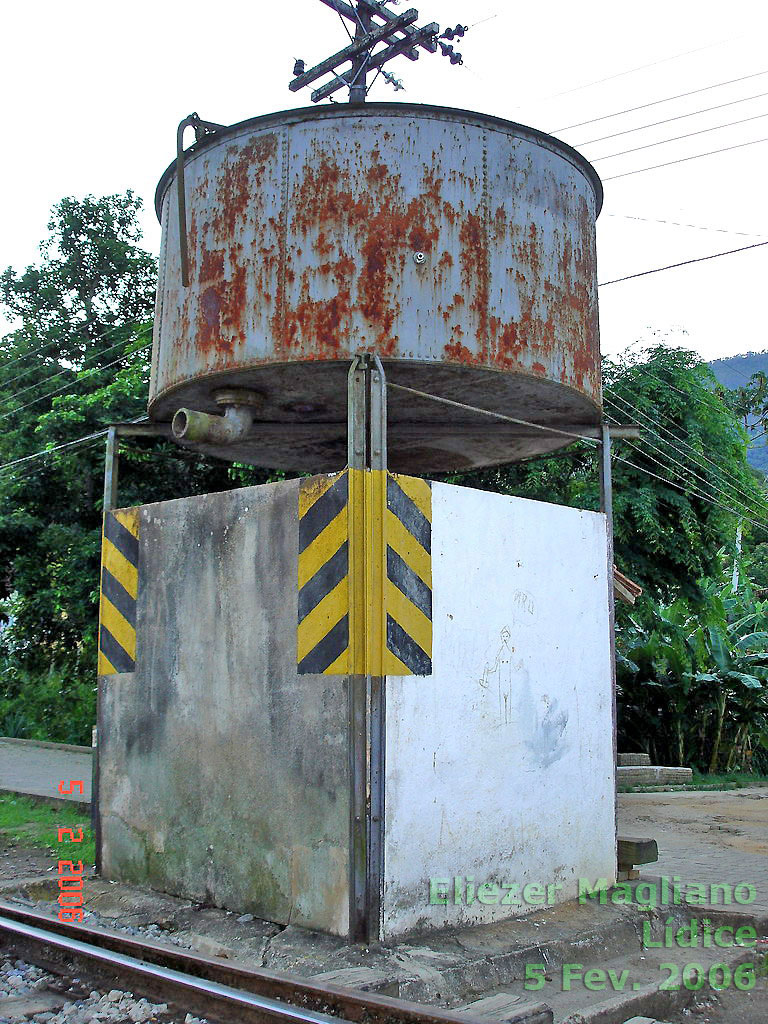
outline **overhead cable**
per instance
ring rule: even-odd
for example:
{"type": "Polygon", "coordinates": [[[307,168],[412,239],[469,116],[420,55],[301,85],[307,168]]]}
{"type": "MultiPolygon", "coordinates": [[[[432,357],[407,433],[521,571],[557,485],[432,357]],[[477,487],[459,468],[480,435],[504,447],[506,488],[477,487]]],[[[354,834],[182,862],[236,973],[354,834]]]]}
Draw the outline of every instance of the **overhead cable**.
{"type": "MultiPolygon", "coordinates": [[[[681,485],[646,468],[642,467],[623,457],[616,454],[612,457],[617,461],[623,463],[664,483],[680,491],[684,494],[689,494],[694,493],[691,488],[681,485]]],[[[700,499],[714,506],[721,508],[739,518],[744,518],[732,509],[715,500],[702,495],[696,494],[700,499]]],[[[761,523],[751,519],[747,519],[750,523],[761,528],[765,527],[766,523],[761,523]]],[[[637,450],[639,455],[644,456],[643,452],[637,450]]]]}
{"type": "MultiPolygon", "coordinates": [[[[675,451],[687,461],[686,471],[697,480],[699,484],[716,492],[721,496],[740,506],[744,512],[753,515],[762,515],[768,517],[768,507],[760,507],[751,503],[755,500],[744,492],[736,492],[736,488],[729,488],[724,477],[720,477],[720,486],[718,487],[691,467],[691,462],[697,469],[706,470],[699,464],[683,449],[662,437],[650,427],[643,425],[643,429],[653,435],[660,443],[675,451]]],[[[647,421],[652,423],[650,417],[646,416],[639,410],[633,408],[627,403],[622,402],[623,409],[616,405],[614,400],[608,397],[607,401],[612,404],[620,415],[626,415],[626,410],[630,408],[632,415],[641,416],[647,421]]],[[[644,437],[642,441],[664,458],[670,458],[670,453],[666,451],[653,442],[644,437]]]]}
{"type": "MultiPolygon", "coordinates": [[[[15,393],[12,397],[16,398],[52,380],[67,370],[78,372],[85,368],[90,359],[104,355],[123,345],[129,344],[151,332],[152,328],[147,328],[138,332],[129,340],[123,339],[105,349],[92,351],[90,355],[86,356],[82,367],[78,370],[71,368],[61,367],[52,374],[41,379],[15,393]]],[[[30,367],[9,381],[0,381],[0,385],[5,389],[14,381],[33,371],[36,367],[30,367]]]]}
{"type": "Polygon", "coordinates": [[[733,150],[740,149],[768,141],[768,138],[762,138],[730,146],[666,162],[648,167],[641,168],[604,178],[601,179],[604,182],[615,180],[629,176],[670,166],[733,150]]]}
{"type": "Polygon", "coordinates": [[[768,69],[758,72],[749,74],[741,77],[688,91],[683,93],[642,104],[634,107],[628,108],[551,131],[549,134],[555,134],[601,121],[658,105],[678,99],[697,94],[758,77],[768,74],[768,69]]]}
{"type": "Polygon", "coordinates": [[[53,396],[75,386],[82,381],[83,378],[89,376],[95,372],[99,372],[117,364],[132,356],[151,348],[152,342],[126,353],[106,365],[94,367],[86,371],[67,384],[44,395],[39,396],[21,406],[15,408],[4,413],[0,414],[0,420],[4,419],[19,412],[37,402],[53,396]]]}
{"type": "Polygon", "coordinates": [[[767,96],[768,92],[765,92],[746,97],[683,114],[678,115],[655,122],[627,129],[598,138],[574,144],[576,148],[594,144],[628,134],[659,126],[679,120],[699,115],[767,96]]]}
{"type": "Polygon", "coordinates": [[[719,233],[731,234],[733,235],[747,237],[768,238],[765,234],[747,232],[710,226],[706,226],[668,220],[669,219],[650,218],[634,215],[630,215],[615,213],[603,213],[604,217],[618,218],[648,223],[659,224],[719,233]]]}
{"type": "Polygon", "coordinates": [[[657,268],[635,273],[622,277],[599,283],[597,287],[604,287],[613,284],[665,271],[692,264],[706,261],[728,255],[762,247],[768,245],[768,241],[763,241],[734,249],[687,260],[657,268]]]}
{"type": "MultiPolygon", "coordinates": [[[[707,472],[706,467],[701,463],[706,463],[721,474],[724,484],[733,488],[736,493],[749,500],[755,500],[744,488],[744,483],[724,467],[697,450],[683,438],[679,437],[660,422],[662,418],[667,422],[673,423],[670,417],[661,417],[657,410],[658,420],[654,420],[650,415],[636,405],[620,396],[611,388],[605,388],[604,395],[611,404],[618,402],[624,407],[624,411],[618,410],[623,417],[628,409],[632,416],[642,417],[650,424],[651,428],[662,431],[679,444],[688,449],[690,454],[686,454],[680,448],[676,449],[687,458],[702,461],[696,461],[697,466],[707,472]],[[726,478],[730,478],[730,485],[726,478]]],[[[676,446],[664,438],[658,437],[662,442],[674,447],[676,446]]],[[[717,411],[722,413],[724,406],[718,402],[717,411]]],[[[702,394],[709,395],[709,391],[702,394]]]]}
{"type": "Polygon", "coordinates": [[[617,158],[629,154],[654,147],[671,143],[714,131],[735,126],[762,118],[768,117],[768,112],[750,116],[750,117],[719,125],[709,127],[675,137],[654,142],[635,147],[616,153],[598,157],[590,158],[594,162],[617,158]]]}

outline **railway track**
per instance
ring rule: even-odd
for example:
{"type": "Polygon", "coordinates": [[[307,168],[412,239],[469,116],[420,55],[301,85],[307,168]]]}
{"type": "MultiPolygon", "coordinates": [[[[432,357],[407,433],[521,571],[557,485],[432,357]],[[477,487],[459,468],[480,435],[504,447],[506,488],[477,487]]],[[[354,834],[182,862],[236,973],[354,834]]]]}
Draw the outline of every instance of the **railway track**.
{"type": "MultiPolygon", "coordinates": [[[[38,912],[31,911],[0,901],[0,952],[12,950],[14,955],[61,977],[76,977],[97,988],[128,987],[150,999],[175,1005],[181,1010],[223,1024],[410,1024],[489,1024],[485,1019],[371,993],[360,992],[276,972],[252,968],[234,961],[223,961],[204,957],[189,951],[131,937],[112,930],[64,923],[38,912]]],[[[521,1008],[519,1013],[505,1017],[506,1024],[553,1024],[552,1012],[544,1003],[521,1008]]]]}

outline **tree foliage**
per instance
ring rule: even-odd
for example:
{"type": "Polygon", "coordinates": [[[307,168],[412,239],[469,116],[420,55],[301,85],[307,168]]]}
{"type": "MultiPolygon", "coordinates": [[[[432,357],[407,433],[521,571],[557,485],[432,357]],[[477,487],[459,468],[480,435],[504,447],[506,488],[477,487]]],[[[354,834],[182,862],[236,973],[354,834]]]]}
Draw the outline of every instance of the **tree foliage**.
{"type": "MultiPolygon", "coordinates": [[[[130,193],[101,198],[65,199],[54,208],[38,264],[18,273],[9,267],[0,278],[0,299],[16,326],[0,343],[0,619],[8,623],[0,634],[0,732],[88,743],[94,716],[95,659],[104,460],[103,436],[41,456],[37,454],[100,431],[111,423],[130,421],[146,414],[155,272],[155,260],[140,247],[139,200],[130,193]]],[[[225,489],[267,479],[265,473],[210,460],[153,439],[134,439],[121,445],[120,503],[124,505],[225,489]]]]}

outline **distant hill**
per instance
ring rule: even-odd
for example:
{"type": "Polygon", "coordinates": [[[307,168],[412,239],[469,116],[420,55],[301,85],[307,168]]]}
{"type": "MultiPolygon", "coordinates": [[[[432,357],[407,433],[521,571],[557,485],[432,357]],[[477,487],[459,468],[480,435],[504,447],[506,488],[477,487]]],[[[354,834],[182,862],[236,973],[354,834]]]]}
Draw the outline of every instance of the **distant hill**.
{"type": "MultiPolygon", "coordinates": [[[[750,352],[716,360],[709,364],[717,378],[724,387],[733,389],[747,383],[752,375],[761,370],[768,373],[768,351],[763,352],[750,352]]],[[[750,447],[748,458],[751,465],[768,475],[768,437],[763,437],[750,447]]]]}

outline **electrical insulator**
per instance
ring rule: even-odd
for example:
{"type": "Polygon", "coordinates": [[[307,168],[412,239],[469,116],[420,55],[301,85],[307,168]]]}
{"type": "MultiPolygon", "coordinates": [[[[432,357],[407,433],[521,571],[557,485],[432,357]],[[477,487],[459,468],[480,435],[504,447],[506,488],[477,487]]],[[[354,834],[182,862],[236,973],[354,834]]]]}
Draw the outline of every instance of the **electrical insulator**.
{"type": "Polygon", "coordinates": [[[293,72],[294,76],[299,76],[305,72],[305,61],[298,59],[295,62],[293,72]]]}

